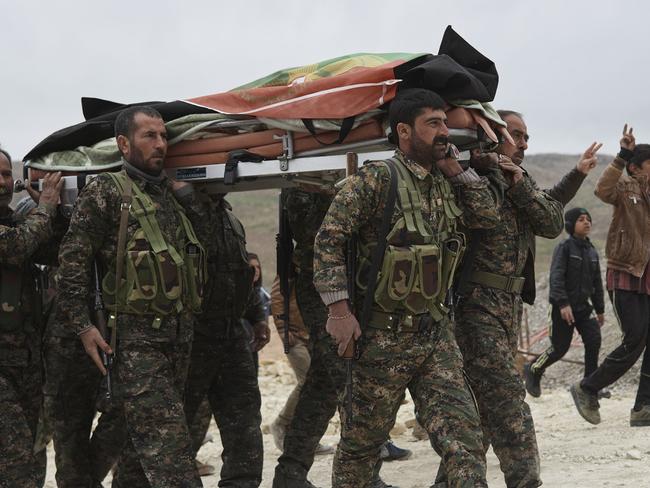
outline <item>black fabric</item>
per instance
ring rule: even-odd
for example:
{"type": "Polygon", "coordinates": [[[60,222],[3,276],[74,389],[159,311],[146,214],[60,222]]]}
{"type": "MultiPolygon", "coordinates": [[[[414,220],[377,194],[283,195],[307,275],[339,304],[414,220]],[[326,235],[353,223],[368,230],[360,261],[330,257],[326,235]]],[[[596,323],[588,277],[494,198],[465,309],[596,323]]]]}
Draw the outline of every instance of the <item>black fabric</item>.
{"type": "Polygon", "coordinates": [[[351,116],[342,120],[341,128],[340,128],[338,137],[336,141],[329,143],[324,142],[318,139],[317,135],[318,135],[312,120],[310,119],[301,119],[305,127],[310,133],[314,138],[314,139],[322,145],[327,146],[338,144],[340,144],[346,139],[353,127],[356,116],[351,116]]]}
{"type": "Polygon", "coordinates": [[[485,229],[471,229],[469,237],[469,244],[463,257],[463,260],[458,275],[455,286],[457,300],[456,307],[458,303],[467,292],[470,278],[473,268],[474,261],[480,244],[485,237],[486,232],[485,229]]]}
{"type": "Polygon", "coordinates": [[[558,245],[554,251],[550,270],[549,299],[550,303],[561,307],[569,304],[575,312],[581,312],[590,313],[594,308],[597,314],[604,314],[604,295],[598,253],[589,240],[570,237],[558,245]]]}
{"type": "Polygon", "coordinates": [[[630,162],[634,154],[634,151],[626,148],[621,147],[618,156],[622,159],[627,162],[630,162]]]}
{"type": "Polygon", "coordinates": [[[572,341],[574,328],[580,333],[584,346],[584,358],[585,362],[584,377],[588,376],[596,370],[598,365],[598,356],[601,344],[601,335],[599,323],[588,313],[582,312],[574,313],[575,325],[570,325],[561,318],[560,307],[553,305],[551,314],[552,326],[550,337],[551,345],[532,366],[536,374],[541,374],[550,366],[565,356],[569,349],[572,341]]]}
{"type": "Polygon", "coordinates": [[[621,290],[613,290],[610,295],[623,335],[622,342],[615,350],[608,354],[600,366],[589,376],[581,382],[581,386],[588,391],[594,393],[614,383],[634,365],[645,349],[645,353],[641,367],[641,373],[635,406],[650,405],[650,354],[648,350],[650,314],[650,296],[629,291],[621,290]]]}
{"type": "Polygon", "coordinates": [[[437,56],[433,56],[404,73],[400,89],[413,88],[422,88],[434,91],[446,100],[463,99],[473,99],[483,102],[488,102],[493,100],[496,94],[499,78],[495,64],[469,44],[448,25],[444,35],[437,56]]]}
{"type": "Polygon", "coordinates": [[[82,98],[82,109],[85,116],[89,118],[84,122],[58,130],[46,138],[38,144],[24,156],[23,160],[31,160],[55,151],[71,150],[80,146],[89,146],[114,136],[114,122],[120,111],[131,106],[151,106],[160,112],[163,119],[167,122],[189,114],[214,113],[213,111],[181,101],[165,102],[154,101],[129,104],[122,104],[98,99],[82,98]]]}

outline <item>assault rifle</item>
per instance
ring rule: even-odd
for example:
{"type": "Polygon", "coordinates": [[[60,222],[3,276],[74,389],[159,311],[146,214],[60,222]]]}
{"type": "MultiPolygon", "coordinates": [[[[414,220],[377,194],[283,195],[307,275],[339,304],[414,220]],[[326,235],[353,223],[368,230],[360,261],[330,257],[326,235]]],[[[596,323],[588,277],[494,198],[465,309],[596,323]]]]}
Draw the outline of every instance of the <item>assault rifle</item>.
{"type": "MultiPolygon", "coordinates": [[[[345,398],[346,426],[351,428],[352,416],[352,372],[354,359],[358,357],[358,351],[357,344],[353,336],[348,344],[343,356],[346,367],[345,398]]],[[[357,240],[355,235],[348,240],[347,249],[346,266],[348,295],[352,312],[355,313],[356,287],[356,280],[357,240]]],[[[347,155],[347,177],[357,172],[358,161],[358,157],[356,153],[349,152],[347,155]]]]}
{"type": "Polygon", "coordinates": [[[276,236],[276,252],[277,274],[279,278],[280,290],[283,297],[283,312],[280,316],[284,323],[283,345],[285,354],[289,353],[290,346],[289,342],[290,326],[290,318],[291,278],[293,267],[293,238],[287,213],[281,193],[279,199],[279,230],[276,236]]]}
{"type": "MultiPolygon", "coordinates": [[[[94,279],[95,283],[94,298],[94,319],[95,325],[101,334],[104,340],[108,340],[108,336],[107,323],[102,295],[101,283],[99,277],[100,276],[97,261],[93,264],[94,272],[94,279]]],[[[102,381],[102,385],[100,389],[104,398],[100,398],[100,403],[103,401],[110,401],[112,397],[112,387],[111,372],[113,360],[113,354],[109,355],[100,349],[99,350],[103,365],[107,372],[105,377],[102,381]]]]}

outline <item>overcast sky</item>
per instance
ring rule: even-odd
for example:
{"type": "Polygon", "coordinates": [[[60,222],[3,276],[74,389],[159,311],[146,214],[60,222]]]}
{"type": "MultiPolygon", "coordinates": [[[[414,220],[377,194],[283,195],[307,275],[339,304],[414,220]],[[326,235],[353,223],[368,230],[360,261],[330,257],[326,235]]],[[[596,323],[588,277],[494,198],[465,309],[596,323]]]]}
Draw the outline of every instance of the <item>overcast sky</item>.
{"type": "Polygon", "coordinates": [[[531,136],[529,152],[581,152],[593,139],[606,143],[601,152],[616,153],[622,124],[629,121],[642,141],[650,140],[649,52],[650,4],[642,1],[527,1],[403,0],[385,1],[303,0],[169,1],[157,0],[65,1],[0,0],[0,142],[17,160],[49,133],[82,120],[79,97],[90,96],[122,102],[180,99],[224,91],[274,71],[355,52],[436,52],[446,25],[451,24],[462,36],[497,64],[500,80],[495,106],[524,112],[531,136]]]}

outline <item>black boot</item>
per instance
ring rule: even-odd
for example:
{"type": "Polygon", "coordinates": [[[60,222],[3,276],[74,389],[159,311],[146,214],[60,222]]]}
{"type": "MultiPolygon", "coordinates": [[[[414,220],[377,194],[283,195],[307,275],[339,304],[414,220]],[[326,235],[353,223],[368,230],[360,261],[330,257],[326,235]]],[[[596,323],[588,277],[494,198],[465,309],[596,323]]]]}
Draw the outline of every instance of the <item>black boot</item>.
{"type": "Polygon", "coordinates": [[[280,465],[276,466],[272,487],[273,488],[318,488],[307,480],[306,476],[295,473],[287,473],[280,465]]]}

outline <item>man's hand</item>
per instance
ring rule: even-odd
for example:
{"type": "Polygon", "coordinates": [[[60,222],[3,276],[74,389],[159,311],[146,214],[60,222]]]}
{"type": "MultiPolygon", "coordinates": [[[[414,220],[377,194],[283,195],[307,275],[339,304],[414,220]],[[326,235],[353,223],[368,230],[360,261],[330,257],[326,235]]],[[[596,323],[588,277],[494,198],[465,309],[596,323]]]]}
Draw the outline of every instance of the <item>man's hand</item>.
{"type": "Polygon", "coordinates": [[[329,306],[329,312],[326,326],[326,330],[334,340],[338,347],[338,355],[343,356],[348,345],[352,339],[357,340],[361,335],[361,331],[360,326],[356,318],[351,312],[346,299],[338,302],[334,303],[329,306]]]}
{"type": "Polygon", "coordinates": [[[108,374],[104,366],[98,349],[100,349],[107,354],[112,354],[112,351],[108,343],[105,342],[101,334],[97,328],[93,326],[82,332],[79,336],[86,352],[91,358],[103,375],[108,374]]]}
{"type": "Polygon", "coordinates": [[[586,150],[582,155],[576,166],[578,171],[586,175],[596,166],[597,162],[597,158],[596,154],[598,150],[602,147],[602,143],[593,142],[586,150]]]}
{"type": "Polygon", "coordinates": [[[184,181],[179,181],[173,178],[169,178],[169,179],[171,186],[172,191],[175,192],[183,188],[191,185],[191,183],[184,181]]]}
{"type": "Polygon", "coordinates": [[[519,182],[523,180],[523,171],[521,167],[517,165],[509,158],[500,154],[499,159],[499,165],[509,183],[511,187],[515,185],[519,182]]]}
{"type": "Polygon", "coordinates": [[[633,129],[631,126],[628,131],[628,126],[626,122],[623,131],[623,135],[620,141],[620,147],[632,151],[635,149],[635,138],[633,134],[633,129]]]}
{"type": "Polygon", "coordinates": [[[253,329],[253,335],[254,335],[251,347],[254,352],[260,351],[263,347],[269,343],[270,339],[270,330],[267,321],[261,321],[254,324],[253,329]]]}
{"type": "Polygon", "coordinates": [[[570,305],[566,305],[560,309],[561,318],[570,325],[573,325],[575,322],[571,306],[570,305]]]}
{"type": "Polygon", "coordinates": [[[499,156],[496,152],[483,153],[478,150],[472,150],[470,162],[471,167],[477,170],[486,170],[497,167],[499,163],[499,156]]]}
{"type": "Polygon", "coordinates": [[[463,172],[463,169],[455,158],[446,158],[436,161],[435,163],[437,167],[443,174],[446,178],[450,178],[458,175],[463,172]]]}
{"type": "Polygon", "coordinates": [[[61,189],[62,189],[64,181],[61,176],[61,172],[50,172],[45,175],[43,179],[43,190],[41,194],[31,186],[31,181],[27,181],[25,188],[28,193],[35,202],[39,204],[39,201],[56,206],[59,202],[61,189]]]}
{"type": "Polygon", "coordinates": [[[605,322],[605,319],[604,314],[598,314],[596,315],[597,321],[600,327],[604,327],[603,326],[605,322]]]}

